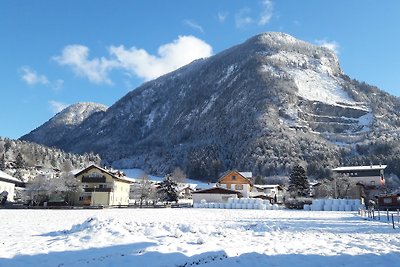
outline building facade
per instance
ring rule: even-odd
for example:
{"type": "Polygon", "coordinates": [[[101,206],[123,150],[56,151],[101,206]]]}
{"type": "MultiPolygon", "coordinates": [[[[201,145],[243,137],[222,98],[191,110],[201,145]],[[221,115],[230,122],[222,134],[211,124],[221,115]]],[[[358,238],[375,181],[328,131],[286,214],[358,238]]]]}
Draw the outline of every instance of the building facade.
{"type": "Polygon", "coordinates": [[[21,181],[2,171],[0,171],[0,194],[4,194],[7,195],[7,201],[13,202],[14,201],[15,193],[15,185],[21,183],[21,181]]]}
{"type": "Polygon", "coordinates": [[[229,171],[222,175],[218,182],[220,186],[230,190],[234,190],[240,192],[243,196],[244,197],[249,197],[252,190],[252,180],[251,182],[252,177],[251,172],[239,172],[235,170],[231,170],[233,171],[229,171]]]}
{"type": "Polygon", "coordinates": [[[125,205],[129,205],[129,200],[130,186],[132,182],[121,173],[104,169],[95,165],[91,165],[85,169],[75,174],[75,176],[81,184],[83,188],[83,192],[76,193],[74,204],[80,206],[102,206],[125,205]]]}

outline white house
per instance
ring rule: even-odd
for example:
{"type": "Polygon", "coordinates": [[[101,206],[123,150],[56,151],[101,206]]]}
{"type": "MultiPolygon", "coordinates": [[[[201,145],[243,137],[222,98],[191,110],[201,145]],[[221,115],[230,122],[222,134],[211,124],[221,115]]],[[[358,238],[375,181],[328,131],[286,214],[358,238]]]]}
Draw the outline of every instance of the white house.
{"type": "Polygon", "coordinates": [[[7,201],[11,201],[12,202],[14,201],[15,191],[15,185],[21,183],[21,181],[2,171],[0,171],[0,194],[4,192],[7,192],[7,201]]]}
{"type": "Polygon", "coordinates": [[[338,167],[331,170],[335,173],[348,175],[351,180],[356,183],[362,184],[365,186],[374,187],[385,186],[384,171],[388,165],[371,165],[369,166],[354,166],[338,167]]]}

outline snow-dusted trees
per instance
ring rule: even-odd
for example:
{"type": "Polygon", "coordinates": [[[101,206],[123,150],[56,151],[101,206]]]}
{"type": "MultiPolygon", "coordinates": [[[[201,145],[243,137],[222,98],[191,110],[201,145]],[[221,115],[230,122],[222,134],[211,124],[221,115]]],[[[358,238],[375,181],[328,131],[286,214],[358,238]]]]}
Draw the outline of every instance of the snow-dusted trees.
{"type": "Polygon", "coordinates": [[[139,181],[133,184],[132,186],[130,198],[134,199],[139,201],[139,205],[142,206],[144,202],[148,201],[149,200],[154,200],[156,197],[156,191],[153,184],[149,179],[148,175],[144,173],[139,177],[139,181]]]}
{"type": "Polygon", "coordinates": [[[172,180],[170,176],[167,176],[160,184],[159,188],[157,192],[159,196],[161,201],[169,203],[170,202],[177,202],[178,200],[177,184],[176,182],[172,180]]]}
{"type": "Polygon", "coordinates": [[[335,198],[349,198],[356,197],[357,187],[356,183],[350,179],[347,175],[339,174],[334,174],[332,178],[322,180],[319,185],[315,189],[314,194],[316,198],[324,198],[328,197],[335,198]]]}
{"type": "Polygon", "coordinates": [[[186,175],[183,170],[179,167],[176,167],[172,173],[171,175],[171,179],[175,181],[177,183],[184,183],[186,179],[186,175]]]}
{"type": "Polygon", "coordinates": [[[81,185],[79,182],[71,172],[63,172],[59,178],[51,178],[46,175],[38,175],[27,184],[24,193],[24,197],[26,201],[31,201],[32,205],[37,205],[41,204],[46,201],[48,201],[51,196],[57,196],[62,198],[67,205],[72,205],[74,196],[74,194],[83,190],[81,185]]]}
{"type": "Polygon", "coordinates": [[[6,167],[5,164],[5,156],[3,153],[2,156],[0,159],[0,170],[3,171],[4,171],[6,167]]]}
{"type": "Polygon", "coordinates": [[[310,186],[304,168],[298,165],[296,165],[290,174],[289,179],[289,186],[288,190],[292,196],[300,196],[305,197],[309,196],[310,190],[310,186]]]}

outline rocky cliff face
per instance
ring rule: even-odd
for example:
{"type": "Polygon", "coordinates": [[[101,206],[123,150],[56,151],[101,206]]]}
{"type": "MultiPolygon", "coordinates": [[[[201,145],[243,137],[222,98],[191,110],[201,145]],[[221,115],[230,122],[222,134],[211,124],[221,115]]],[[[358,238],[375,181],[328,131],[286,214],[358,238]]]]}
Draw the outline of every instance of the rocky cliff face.
{"type": "MultiPolygon", "coordinates": [[[[374,152],[362,153],[356,149],[355,144],[365,145],[372,140],[376,140],[384,132],[397,132],[399,125],[400,103],[398,99],[374,87],[352,80],[342,72],[335,54],[330,50],[301,41],[282,33],[263,33],[207,59],[198,60],[182,68],[142,85],[129,93],[109,108],[95,113],[78,123],[65,134],[53,140],[48,131],[49,125],[43,125],[21,139],[57,146],[71,152],[83,152],[92,151],[100,154],[103,159],[117,167],[142,167],[153,173],[165,173],[177,166],[182,167],[192,178],[215,179],[221,171],[234,168],[251,171],[258,175],[284,174],[296,163],[302,163],[307,166],[310,174],[324,176],[330,166],[336,166],[341,162],[354,160],[361,162],[372,160],[368,155],[374,152]],[[39,138],[35,132],[41,132],[39,138]]],[[[56,128],[66,127],[62,124],[56,128]]]]}

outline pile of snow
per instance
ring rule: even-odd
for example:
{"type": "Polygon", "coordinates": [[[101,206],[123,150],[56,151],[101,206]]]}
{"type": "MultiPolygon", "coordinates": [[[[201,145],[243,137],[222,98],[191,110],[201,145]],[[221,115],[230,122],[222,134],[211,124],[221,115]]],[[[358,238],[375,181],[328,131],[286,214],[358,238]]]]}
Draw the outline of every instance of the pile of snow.
{"type": "Polygon", "coordinates": [[[360,209],[365,209],[365,206],[360,203],[362,202],[358,199],[314,199],[311,205],[307,205],[309,204],[304,205],[304,210],[309,211],[357,211],[360,209]]]}
{"type": "Polygon", "coordinates": [[[193,206],[195,208],[205,208],[228,209],[246,209],[267,210],[279,210],[283,207],[276,204],[272,205],[269,200],[265,200],[252,198],[229,198],[227,203],[207,203],[206,200],[202,199],[200,203],[194,203],[193,206]]]}
{"type": "Polygon", "coordinates": [[[0,266],[20,267],[25,266],[60,266],[67,267],[78,266],[95,267],[104,266],[116,266],[120,267],[137,266],[155,267],[164,266],[214,266],[225,267],[254,266],[386,266],[391,263],[400,262],[399,229],[394,229],[385,223],[359,217],[356,212],[305,212],[289,210],[267,210],[195,209],[106,209],[102,210],[0,210],[3,219],[0,235],[0,266]]]}

